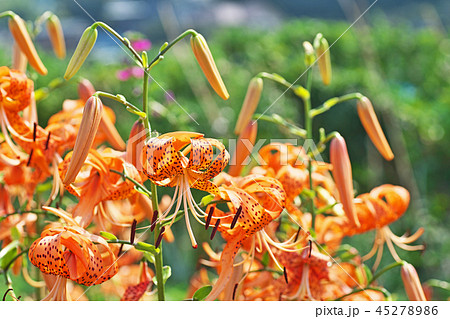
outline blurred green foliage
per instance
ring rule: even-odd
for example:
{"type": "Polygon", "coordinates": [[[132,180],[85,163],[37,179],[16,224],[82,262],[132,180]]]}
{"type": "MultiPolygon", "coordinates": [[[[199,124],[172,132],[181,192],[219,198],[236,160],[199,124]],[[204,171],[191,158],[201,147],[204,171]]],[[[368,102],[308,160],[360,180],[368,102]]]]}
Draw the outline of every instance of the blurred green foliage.
{"type": "MultiPolygon", "coordinates": [[[[396,156],[393,162],[385,162],[372,145],[359,121],[354,102],[345,103],[318,117],[314,123],[316,139],[319,127],[325,127],[328,133],[336,129],[346,138],[353,167],[353,174],[358,194],[384,183],[400,184],[411,191],[411,205],[405,216],[391,226],[396,235],[424,227],[426,232],[419,241],[428,244],[425,253],[399,251],[400,256],[416,266],[423,282],[432,278],[448,280],[450,265],[449,207],[450,153],[449,141],[450,115],[450,88],[448,75],[450,70],[450,41],[447,34],[441,30],[430,28],[415,29],[407,24],[393,24],[381,18],[371,21],[371,26],[358,25],[346,32],[349,23],[312,20],[291,21],[275,29],[259,30],[240,28],[219,29],[206,36],[231,98],[224,102],[210,89],[194,59],[187,42],[166,54],[165,60],[152,70],[150,89],[151,101],[160,103],[151,124],[156,131],[189,130],[198,131],[215,138],[232,138],[234,126],[250,79],[260,71],[275,72],[298,84],[305,84],[302,41],[312,41],[317,32],[323,33],[331,45],[331,56],[333,67],[333,79],[330,86],[324,88],[315,67],[312,94],[313,107],[329,98],[352,92],[360,92],[371,99],[396,156]],[[166,91],[174,92],[175,102],[166,98],[166,91]]],[[[124,82],[118,80],[115,73],[133,63],[124,51],[116,47],[110,49],[94,47],[93,53],[77,75],[89,79],[98,90],[125,95],[131,103],[140,106],[141,79],[134,79],[124,82]]],[[[176,295],[187,286],[189,278],[194,271],[198,257],[204,255],[200,250],[191,250],[183,225],[174,225],[175,243],[166,245],[164,262],[172,266],[173,276],[168,283],[168,287],[177,284],[176,295]]],[[[266,81],[258,112],[276,113],[302,126],[302,104],[290,92],[284,93],[284,88],[266,81]]],[[[63,100],[77,98],[75,77],[38,103],[40,124],[44,126],[50,115],[60,110],[63,100]]],[[[68,60],[57,61],[51,53],[42,53],[43,59],[49,71],[49,76],[36,78],[35,88],[47,86],[51,79],[63,76],[68,60]]],[[[116,111],[118,130],[125,139],[135,118],[116,103],[104,100],[116,111]]],[[[405,298],[398,268],[381,277],[379,282],[401,299],[405,298]]],[[[272,124],[259,122],[258,138],[293,138],[272,124]]],[[[364,254],[370,250],[375,234],[369,233],[345,240],[364,254]]],[[[0,46],[0,63],[10,65],[10,45],[4,42],[0,46]]],[[[449,298],[446,292],[434,289],[435,299],[449,298]]],[[[394,261],[386,252],[380,268],[394,261]]],[[[207,240],[208,234],[198,228],[199,241],[207,240]]],[[[157,45],[150,52],[150,57],[157,54],[157,45]]],[[[215,238],[216,246],[221,242],[215,238]]]]}

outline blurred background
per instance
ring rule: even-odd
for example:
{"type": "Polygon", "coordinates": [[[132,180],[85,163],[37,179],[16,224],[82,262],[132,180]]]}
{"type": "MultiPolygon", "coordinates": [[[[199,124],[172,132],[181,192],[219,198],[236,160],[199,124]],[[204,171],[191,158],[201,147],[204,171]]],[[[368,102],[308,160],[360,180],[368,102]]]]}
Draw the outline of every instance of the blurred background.
{"type": "MultiPolygon", "coordinates": [[[[305,71],[302,41],[312,41],[319,31],[332,43],[331,54],[333,77],[332,84],[324,88],[315,69],[312,95],[313,107],[329,98],[352,92],[360,92],[371,99],[396,157],[392,162],[385,162],[372,145],[359,121],[354,102],[342,104],[314,121],[315,133],[321,127],[339,131],[347,140],[357,192],[362,194],[383,183],[399,184],[407,188],[411,194],[410,209],[391,228],[398,235],[425,227],[425,233],[418,242],[426,243],[425,252],[398,251],[400,256],[415,266],[423,282],[434,279],[450,280],[450,218],[448,212],[450,205],[450,131],[450,41],[448,34],[450,19],[450,2],[443,0],[427,1],[305,0],[229,1],[207,0],[172,1],[44,0],[1,0],[0,11],[13,10],[27,20],[34,20],[46,10],[51,10],[61,19],[68,47],[68,57],[64,60],[55,59],[45,31],[36,37],[38,51],[49,71],[46,77],[36,77],[36,88],[47,87],[51,80],[63,76],[67,63],[84,29],[96,20],[104,21],[121,33],[133,38],[148,39],[151,43],[150,57],[156,55],[160,46],[191,27],[205,36],[230,94],[230,99],[224,102],[211,90],[195,60],[187,40],[180,42],[151,73],[150,92],[156,119],[152,122],[155,129],[161,132],[176,130],[193,130],[218,138],[232,138],[234,127],[250,78],[262,71],[279,73],[292,83],[305,71]]],[[[140,105],[141,75],[132,68],[133,60],[107,35],[99,30],[99,38],[91,54],[77,76],[88,78],[98,90],[124,94],[132,104],[140,105]]],[[[165,248],[165,263],[171,265],[173,274],[167,285],[170,299],[183,299],[190,276],[196,269],[199,256],[205,256],[201,249],[191,250],[184,225],[175,225],[176,241],[165,248]]],[[[258,112],[262,112],[276,100],[267,114],[276,113],[299,125],[303,123],[301,103],[289,92],[278,99],[285,89],[266,81],[258,112]]],[[[77,98],[77,77],[55,90],[38,104],[39,120],[42,126],[52,114],[60,110],[63,100],[77,98]]],[[[0,20],[0,65],[10,65],[12,40],[5,20],[0,20]]],[[[406,298],[397,268],[383,276],[379,282],[393,293],[394,298],[406,298]]],[[[125,139],[135,118],[120,106],[110,102],[117,114],[119,131],[125,139]]],[[[345,240],[364,254],[370,250],[375,234],[369,233],[345,240]]],[[[272,124],[260,123],[258,137],[293,137],[272,124]]],[[[434,287],[433,299],[448,299],[448,291],[434,287]]],[[[106,298],[95,288],[88,293],[96,299],[106,298]]],[[[206,240],[208,235],[198,227],[199,241],[206,240]]],[[[394,261],[386,252],[381,267],[394,261]]],[[[220,239],[215,239],[215,246],[220,245],[220,239]]],[[[298,83],[305,84],[303,76],[298,83]]]]}

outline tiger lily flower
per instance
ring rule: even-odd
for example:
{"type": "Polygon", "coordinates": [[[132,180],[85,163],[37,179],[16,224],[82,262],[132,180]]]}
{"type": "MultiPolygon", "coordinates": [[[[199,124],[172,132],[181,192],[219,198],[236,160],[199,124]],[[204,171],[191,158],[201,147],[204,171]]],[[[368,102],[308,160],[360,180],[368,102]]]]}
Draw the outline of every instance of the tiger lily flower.
{"type": "Polygon", "coordinates": [[[189,189],[193,188],[208,192],[215,194],[219,193],[218,187],[209,180],[214,177],[222,171],[228,163],[229,159],[229,155],[223,144],[214,139],[208,138],[204,138],[202,133],[186,132],[172,132],[156,137],[150,139],[143,150],[142,155],[143,172],[151,181],[160,186],[171,187],[175,187],[173,198],[169,206],[160,216],[158,220],[175,220],[178,211],[183,202],[185,219],[192,246],[196,248],[197,244],[190,225],[188,210],[189,208],[192,214],[197,221],[204,224],[201,219],[206,217],[207,215],[196,203],[189,189]],[[219,149],[218,155],[213,160],[213,148],[219,149]],[[169,212],[171,211],[176,202],[176,207],[173,216],[168,217],[169,212]]]}
{"type": "Polygon", "coordinates": [[[101,283],[108,280],[116,274],[118,270],[116,258],[108,244],[102,237],[91,234],[76,224],[74,220],[64,212],[54,208],[48,207],[42,207],[61,217],[69,223],[67,226],[58,226],[52,225],[41,233],[41,235],[31,246],[28,255],[32,264],[39,268],[42,273],[59,276],[59,282],[54,285],[54,287],[47,298],[58,299],[58,294],[61,300],[66,292],[64,279],[70,279],[82,285],[90,286],[101,283]],[[99,244],[99,248],[95,243],[99,244]]]}
{"type": "MultiPolygon", "coordinates": [[[[81,227],[87,227],[92,220],[97,211],[97,218],[106,220],[100,220],[99,225],[109,221],[116,225],[115,218],[109,215],[103,204],[110,200],[119,200],[129,198],[135,194],[134,184],[127,179],[123,180],[120,175],[110,171],[112,169],[119,171],[125,170],[127,175],[135,179],[140,180],[139,174],[134,167],[126,163],[124,159],[120,156],[123,154],[108,148],[102,151],[98,151],[91,149],[87,155],[86,160],[81,166],[79,172],[72,183],[65,185],[66,189],[74,195],[80,198],[79,202],[73,210],[72,215],[81,227]]],[[[60,179],[65,180],[70,167],[74,152],[69,152],[59,166],[60,179]]]]}
{"type": "Polygon", "coordinates": [[[402,261],[395,250],[394,245],[405,250],[411,251],[423,249],[423,245],[410,246],[409,244],[415,241],[424,233],[424,228],[419,228],[412,236],[396,236],[390,229],[388,225],[399,219],[404,214],[408,207],[410,199],[409,193],[404,187],[386,184],[375,188],[369,193],[361,194],[354,199],[355,209],[357,216],[360,221],[360,226],[356,227],[351,224],[347,219],[343,220],[342,217],[336,216],[328,217],[325,223],[319,226],[321,233],[325,234],[334,231],[346,236],[351,236],[369,231],[375,229],[376,235],[373,246],[370,252],[361,259],[364,261],[370,259],[377,253],[377,256],[372,269],[377,269],[382,257],[385,242],[394,259],[398,262],[402,261]]]}
{"type": "MultiPolygon", "coordinates": [[[[213,208],[213,214],[211,220],[211,224],[215,224],[218,230],[227,242],[220,259],[221,271],[218,279],[207,299],[208,300],[215,300],[226,286],[233,272],[234,258],[241,247],[247,240],[251,240],[251,245],[249,258],[253,259],[255,254],[255,247],[256,240],[262,244],[268,252],[279,268],[282,268],[277,261],[269,245],[273,246],[277,249],[289,251],[299,243],[294,240],[295,235],[285,242],[281,243],[275,241],[268,235],[264,229],[270,222],[278,217],[285,206],[285,193],[281,184],[276,180],[272,178],[256,175],[249,175],[243,178],[228,179],[224,173],[224,184],[219,187],[220,191],[218,197],[228,202],[229,213],[223,212],[217,208],[213,208]]],[[[210,207],[215,207],[215,204],[210,207]]]]}
{"type": "Polygon", "coordinates": [[[376,269],[381,261],[384,243],[386,243],[391,254],[396,261],[400,263],[401,259],[395,251],[394,244],[402,249],[411,251],[424,249],[423,245],[410,246],[409,244],[415,241],[424,233],[424,228],[419,228],[412,236],[397,236],[393,234],[388,225],[402,216],[408,207],[410,199],[409,193],[405,188],[387,184],[375,188],[368,194],[363,194],[357,197],[355,202],[357,213],[361,221],[361,227],[357,228],[351,228],[346,233],[360,233],[375,228],[376,230],[376,236],[372,250],[367,255],[363,257],[363,261],[369,259],[378,251],[378,253],[373,268],[376,269]]]}

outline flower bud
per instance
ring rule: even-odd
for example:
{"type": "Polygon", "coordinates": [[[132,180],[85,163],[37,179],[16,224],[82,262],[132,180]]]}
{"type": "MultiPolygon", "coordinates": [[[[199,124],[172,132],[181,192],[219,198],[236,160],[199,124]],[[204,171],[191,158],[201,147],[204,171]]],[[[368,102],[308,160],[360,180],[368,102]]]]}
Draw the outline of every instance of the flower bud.
{"type": "Polygon", "coordinates": [[[405,288],[407,294],[410,301],[427,301],[419,278],[414,266],[406,262],[405,261],[401,268],[401,275],[405,288]]]}
{"type": "Polygon", "coordinates": [[[332,72],[330,56],[329,45],[327,41],[320,32],[318,33],[314,41],[314,47],[316,51],[318,62],[319,70],[321,75],[322,81],[327,86],[331,81],[332,76],[332,72]]]}
{"type": "Polygon", "coordinates": [[[96,91],[92,84],[89,80],[85,79],[83,79],[79,82],[78,89],[78,94],[81,101],[86,102],[96,91]]]}
{"type": "Polygon", "coordinates": [[[234,165],[230,165],[230,168],[228,174],[232,176],[239,176],[241,173],[243,167],[247,165],[243,163],[251,153],[256,140],[257,132],[257,122],[252,121],[250,120],[245,128],[239,136],[237,143],[235,152],[234,157],[235,157],[235,161],[234,165]]]}
{"type": "Polygon", "coordinates": [[[191,37],[191,46],[194,54],[202,70],[211,86],[220,97],[225,100],[229,99],[229,95],[220,75],[208,46],[204,37],[200,34],[196,34],[191,37]]]}
{"type": "Polygon", "coordinates": [[[92,49],[95,43],[97,38],[98,32],[96,28],[91,26],[86,29],[81,37],[73,55],[66,70],[64,77],[67,81],[68,80],[75,75],[82,65],[92,49]]]}
{"type": "Polygon", "coordinates": [[[24,20],[14,13],[9,20],[9,28],[11,33],[20,49],[27,58],[30,64],[36,71],[42,75],[47,75],[47,70],[39,57],[37,53],[34,45],[27,30],[24,20]]]}
{"type": "Polygon", "coordinates": [[[333,167],[332,171],[342,205],[347,218],[353,226],[360,227],[360,224],[358,219],[353,201],[353,190],[352,171],[345,141],[342,136],[338,135],[331,141],[330,150],[330,161],[333,167]]]}
{"type": "Polygon", "coordinates": [[[142,157],[143,149],[145,144],[146,136],[146,130],[144,125],[141,120],[137,120],[132,126],[126,148],[126,160],[133,165],[140,171],[143,169],[141,155],[142,157]]]}
{"type": "Polygon", "coordinates": [[[64,36],[62,27],[59,19],[56,15],[52,14],[47,20],[46,24],[47,30],[55,55],[60,59],[65,58],[66,54],[66,48],[64,36]]]}
{"type": "Polygon", "coordinates": [[[315,59],[315,54],[314,49],[311,43],[307,41],[305,41],[303,42],[303,46],[305,53],[305,65],[308,67],[312,65],[314,63],[315,59]]]}
{"type": "Polygon", "coordinates": [[[380,153],[385,159],[389,161],[393,159],[394,155],[387,141],[373,108],[371,101],[367,97],[363,97],[357,101],[357,109],[360,120],[365,130],[372,142],[380,153]]]}
{"type": "Polygon", "coordinates": [[[263,87],[263,81],[261,77],[252,78],[249,84],[245,98],[239,114],[235,129],[235,134],[239,135],[241,132],[251,120],[259,102],[261,94],[263,87]]]}
{"type": "Polygon", "coordinates": [[[82,119],[77,137],[75,143],[71,160],[65,176],[63,182],[66,186],[74,181],[84,162],[88,154],[93,142],[101,120],[103,112],[103,105],[100,99],[96,96],[92,96],[87,101],[84,108],[82,119]]]}
{"type": "Polygon", "coordinates": [[[17,43],[15,42],[14,41],[13,50],[13,56],[12,69],[18,70],[25,73],[26,72],[27,64],[27,59],[25,55],[20,49],[17,43]]]}

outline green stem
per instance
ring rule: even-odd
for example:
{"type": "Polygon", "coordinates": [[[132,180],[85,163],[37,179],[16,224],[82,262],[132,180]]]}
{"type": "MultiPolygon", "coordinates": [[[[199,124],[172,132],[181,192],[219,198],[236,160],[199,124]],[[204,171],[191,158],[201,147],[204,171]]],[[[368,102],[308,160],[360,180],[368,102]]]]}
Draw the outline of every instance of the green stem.
{"type": "Polygon", "coordinates": [[[126,100],[124,96],[118,94],[116,95],[100,91],[98,91],[93,94],[93,96],[101,97],[105,97],[116,101],[126,106],[128,110],[132,113],[140,116],[140,117],[145,119],[147,117],[146,113],[141,111],[139,108],[132,104],[127,101],[126,100]]]}
{"type": "Polygon", "coordinates": [[[312,118],[325,112],[332,108],[334,106],[338,104],[349,100],[356,99],[360,99],[364,96],[363,95],[359,93],[349,93],[351,94],[347,94],[340,97],[335,97],[330,99],[326,101],[320,106],[311,111],[310,114],[311,118],[312,118]]]}
{"type": "MultiPolygon", "coordinates": [[[[310,94],[309,94],[303,98],[304,105],[304,109],[305,127],[307,135],[307,139],[313,141],[312,124],[312,118],[310,115],[311,107],[311,103],[310,94]]],[[[314,229],[315,225],[315,211],[314,202],[315,194],[310,200],[311,225],[311,229],[315,230],[314,229]]],[[[313,186],[312,173],[312,161],[310,156],[308,162],[309,187],[312,192],[314,192],[313,186]]],[[[309,68],[307,72],[307,88],[308,94],[311,89],[312,77],[311,68],[309,68]]]]}
{"type": "Polygon", "coordinates": [[[303,129],[288,122],[284,119],[276,114],[269,115],[255,114],[254,113],[253,118],[253,119],[257,119],[258,121],[260,120],[277,124],[286,128],[293,134],[302,138],[305,139],[307,138],[307,134],[306,130],[303,129]]]}
{"type": "MultiPolygon", "coordinates": [[[[144,125],[147,130],[147,138],[150,137],[151,128],[150,121],[150,109],[148,103],[148,86],[149,74],[148,72],[151,66],[158,58],[156,58],[148,65],[144,65],[143,90],[143,111],[147,116],[147,120],[144,121],[144,125]]],[[[159,247],[160,252],[155,255],[155,269],[157,286],[158,298],[159,301],[165,301],[165,290],[163,276],[163,264],[162,245],[162,241],[159,247]]],[[[153,214],[159,214],[158,203],[158,198],[157,185],[151,182],[151,197],[153,212],[153,214]]],[[[161,225],[157,221],[154,230],[154,241],[155,245],[161,230],[161,225]]],[[[166,47],[166,50],[161,51],[158,56],[164,54],[161,52],[166,52],[169,47],[166,47]]],[[[174,41],[178,42],[181,35],[174,41]]],[[[188,35],[187,30],[184,34],[188,35]]]]}
{"type": "MultiPolygon", "coordinates": [[[[165,290],[163,276],[163,266],[162,245],[162,241],[159,246],[160,252],[155,255],[155,265],[157,282],[158,300],[163,302],[165,299],[165,290]]],[[[152,183],[151,186],[151,190],[153,195],[152,198],[152,206],[154,210],[153,214],[154,213],[158,213],[158,203],[157,188],[156,184],[152,183]]],[[[161,229],[161,225],[157,222],[154,231],[154,239],[155,245],[161,229]]]]}
{"type": "Polygon", "coordinates": [[[7,17],[11,17],[11,18],[15,15],[16,15],[13,11],[9,10],[7,11],[3,11],[5,12],[0,13],[0,18],[7,17]]]}
{"type": "Polygon", "coordinates": [[[31,213],[38,215],[48,215],[57,216],[52,213],[48,211],[40,210],[28,210],[26,211],[16,211],[11,213],[5,214],[7,215],[0,216],[0,222],[2,222],[2,221],[10,216],[17,215],[21,215],[31,213]]]}
{"type": "Polygon", "coordinates": [[[147,120],[144,120],[144,126],[147,131],[147,137],[150,137],[151,130],[150,119],[150,111],[148,105],[148,88],[149,76],[148,72],[147,72],[144,67],[143,86],[143,111],[146,115],[147,120]]]}
{"type": "Polygon", "coordinates": [[[105,23],[100,21],[96,21],[92,26],[95,27],[99,26],[103,28],[110,33],[125,45],[126,48],[135,56],[138,61],[140,65],[138,66],[143,66],[143,62],[142,58],[131,45],[130,41],[126,38],[123,37],[115,31],[115,30],[105,23]]]}
{"type": "Polygon", "coordinates": [[[399,266],[403,266],[404,262],[402,261],[398,262],[395,262],[389,265],[388,265],[376,273],[368,283],[367,285],[369,285],[375,281],[377,279],[383,274],[388,271],[394,268],[399,266]]]}
{"type": "Polygon", "coordinates": [[[161,60],[161,57],[173,46],[178,42],[184,38],[189,35],[193,35],[194,36],[198,34],[195,30],[191,29],[188,29],[181,34],[175,39],[164,47],[164,49],[160,51],[156,57],[146,66],[146,70],[144,71],[148,71],[161,60]]]}
{"type": "Polygon", "coordinates": [[[379,291],[380,292],[386,297],[386,300],[391,300],[391,295],[385,288],[371,287],[365,287],[367,288],[360,289],[356,289],[351,292],[340,297],[336,299],[335,300],[335,301],[339,301],[353,294],[367,290],[379,291]]]}
{"type": "Polygon", "coordinates": [[[284,86],[289,89],[292,89],[294,85],[284,79],[283,77],[279,75],[274,73],[261,72],[255,77],[258,77],[268,79],[280,84],[284,86]]]}

